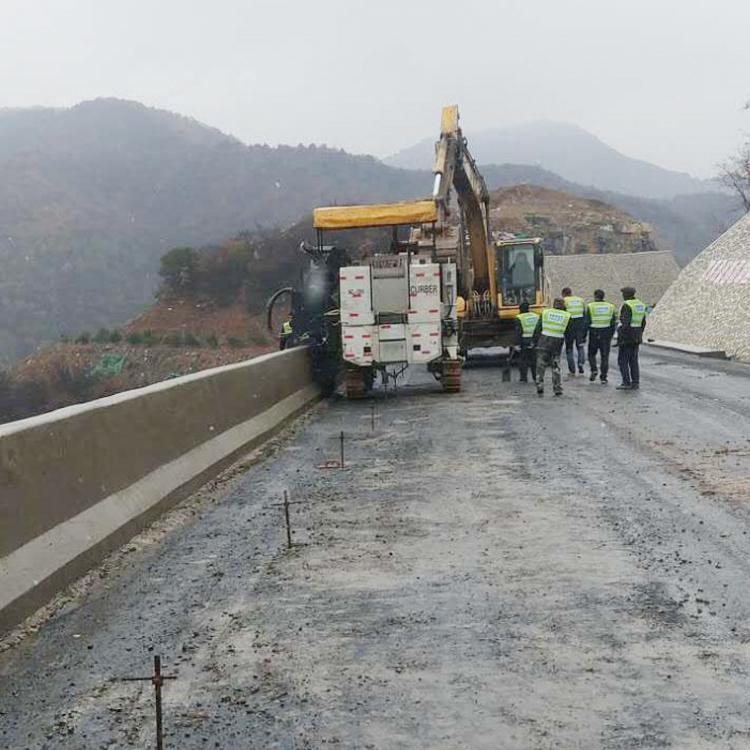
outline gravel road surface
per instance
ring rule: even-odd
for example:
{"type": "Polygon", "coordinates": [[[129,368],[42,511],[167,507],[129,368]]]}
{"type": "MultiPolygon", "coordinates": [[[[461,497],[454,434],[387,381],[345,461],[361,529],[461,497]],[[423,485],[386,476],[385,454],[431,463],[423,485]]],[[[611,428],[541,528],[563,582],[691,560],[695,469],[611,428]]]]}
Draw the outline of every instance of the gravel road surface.
{"type": "Polygon", "coordinates": [[[417,371],[395,399],[323,404],[273,444],[170,514],[69,592],[50,619],[0,643],[0,748],[140,748],[153,746],[153,691],[149,683],[121,682],[118,677],[148,674],[154,653],[162,656],[165,671],[178,677],[163,689],[167,748],[373,748],[738,748],[750,745],[750,367],[646,350],[642,356],[642,391],[626,394],[580,377],[565,383],[565,397],[538,399],[531,386],[503,383],[496,368],[475,366],[464,371],[464,392],[447,397],[417,371]],[[280,500],[285,489],[290,492],[295,546],[287,551],[280,500]],[[347,436],[345,469],[318,468],[338,455],[340,430],[347,436]]]}

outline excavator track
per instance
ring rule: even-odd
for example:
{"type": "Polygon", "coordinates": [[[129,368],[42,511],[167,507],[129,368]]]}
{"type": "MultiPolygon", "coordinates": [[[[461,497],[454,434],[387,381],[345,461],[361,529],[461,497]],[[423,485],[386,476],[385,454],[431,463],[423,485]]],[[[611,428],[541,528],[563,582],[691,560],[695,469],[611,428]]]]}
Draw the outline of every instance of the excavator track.
{"type": "Polygon", "coordinates": [[[442,364],[442,376],[441,380],[444,392],[449,393],[453,393],[460,392],[461,388],[461,364],[459,360],[445,360],[442,364]]]}
{"type": "Polygon", "coordinates": [[[366,393],[365,376],[364,368],[349,368],[345,371],[344,382],[345,392],[346,398],[351,400],[364,398],[366,393]]]}

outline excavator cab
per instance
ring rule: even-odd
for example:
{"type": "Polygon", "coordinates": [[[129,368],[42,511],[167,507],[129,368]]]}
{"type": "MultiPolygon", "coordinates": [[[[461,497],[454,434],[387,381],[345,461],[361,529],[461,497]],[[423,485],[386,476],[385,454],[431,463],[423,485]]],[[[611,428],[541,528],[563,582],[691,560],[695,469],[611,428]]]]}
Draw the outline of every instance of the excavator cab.
{"type": "Polygon", "coordinates": [[[532,310],[539,311],[543,304],[543,255],[542,240],[538,238],[513,238],[495,241],[495,273],[498,298],[497,308],[500,319],[513,318],[518,314],[518,307],[523,301],[528,302],[532,310]]]}

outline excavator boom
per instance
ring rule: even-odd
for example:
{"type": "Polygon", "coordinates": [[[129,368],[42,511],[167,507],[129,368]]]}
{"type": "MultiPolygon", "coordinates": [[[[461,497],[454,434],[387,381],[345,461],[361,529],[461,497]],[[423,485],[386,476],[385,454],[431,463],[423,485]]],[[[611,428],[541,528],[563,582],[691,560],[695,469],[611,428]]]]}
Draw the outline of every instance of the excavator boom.
{"type": "Polygon", "coordinates": [[[433,170],[434,175],[433,196],[437,206],[439,221],[446,225],[450,211],[449,200],[451,187],[455,190],[469,236],[469,250],[471,258],[471,274],[464,271],[461,291],[466,298],[475,292],[480,294],[489,293],[490,300],[496,300],[496,287],[493,250],[489,222],[489,191],[463,136],[459,124],[458,106],[452,105],[443,108],[441,118],[441,134],[436,146],[436,155],[433,170]]]}

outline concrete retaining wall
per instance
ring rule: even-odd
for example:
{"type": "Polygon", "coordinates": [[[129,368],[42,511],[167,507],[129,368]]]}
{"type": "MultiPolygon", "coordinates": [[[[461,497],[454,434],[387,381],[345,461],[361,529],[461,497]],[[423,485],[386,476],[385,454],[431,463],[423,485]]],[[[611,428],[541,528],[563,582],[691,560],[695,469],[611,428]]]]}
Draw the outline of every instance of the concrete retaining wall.
{"type": "Polygon", "coordinates": [[[313,383],[308,350],[301,348],[263,356],[240,364],[213,369],[32,418],[0,426],[0,631],[12,627],[141,529],[162,512],[234,460],[244,450],[265,438],[319,395],[313,383]]]}

